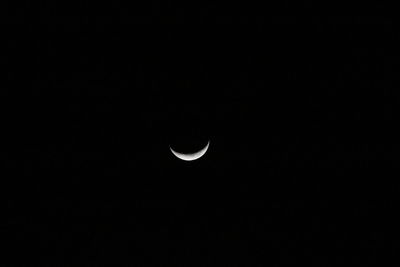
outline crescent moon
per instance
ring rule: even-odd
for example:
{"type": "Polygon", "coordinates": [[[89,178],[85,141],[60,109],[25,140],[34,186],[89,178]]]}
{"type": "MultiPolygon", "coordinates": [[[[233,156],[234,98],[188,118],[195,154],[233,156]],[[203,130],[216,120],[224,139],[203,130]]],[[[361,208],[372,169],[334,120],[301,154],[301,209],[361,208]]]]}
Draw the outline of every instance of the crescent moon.
{"type": "Polygon", "coordinates": [[[185,161],[192,161],[198,159],[204,155],[207,151],[210,143],[210,141],[208,141],[206,146],[202,149],[197,152],[193,153],[187,154],[180,153],[175,151],[170,147],[171,152],[178,158],[185,161]]]}

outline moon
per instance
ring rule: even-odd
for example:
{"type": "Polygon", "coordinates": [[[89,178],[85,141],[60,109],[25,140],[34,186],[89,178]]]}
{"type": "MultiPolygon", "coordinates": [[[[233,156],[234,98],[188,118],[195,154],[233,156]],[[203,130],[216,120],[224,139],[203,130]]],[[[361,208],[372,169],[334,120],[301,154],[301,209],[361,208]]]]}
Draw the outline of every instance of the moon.
{"type": "Polygon", "coordinates": [[[198,152],[187,154],[180,153],[175,151],[170,147],[171,152],[178,158],[185,161],[192,161],[198,159],[204,155],[207,151],[210,143],[210,141],[208,141],[205,147],[198,151],[198,152]]]}

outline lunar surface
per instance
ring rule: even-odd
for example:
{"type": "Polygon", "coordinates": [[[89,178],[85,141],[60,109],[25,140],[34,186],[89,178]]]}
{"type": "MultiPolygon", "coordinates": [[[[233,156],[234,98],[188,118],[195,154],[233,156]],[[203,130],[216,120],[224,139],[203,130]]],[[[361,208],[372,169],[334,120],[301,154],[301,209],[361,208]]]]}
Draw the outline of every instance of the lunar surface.
{"type": "Polygon", "coordinates": [[[175,151],[170,147],[171,152],[178,158],[185,161],[192,161],[198,159],[204,155],[207,151],[210,143],[210,141],[208,141],[205,147],[197,152],[188,154],[180,153],[175,151]]]}

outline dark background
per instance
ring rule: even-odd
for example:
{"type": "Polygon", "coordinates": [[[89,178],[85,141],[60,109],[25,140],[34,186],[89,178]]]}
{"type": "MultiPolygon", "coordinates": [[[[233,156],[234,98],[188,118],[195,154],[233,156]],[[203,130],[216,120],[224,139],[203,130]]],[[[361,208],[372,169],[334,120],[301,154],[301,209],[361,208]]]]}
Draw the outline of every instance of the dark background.
{"type": "Polygon", "coordinates": [[[1,186],[5,194],[1,243],[7,247],[0,261],[13,266],[21,260],[28,260],[29,264],[46,263],[56,266],[113,264],[127,266],[293,266],[305,263],[310,266],[335,266],[346,262],[358,267],[391,259],[399,245],[390,230],[397,210],[394,201],[398,193],[397,178],[399,140],[397,108],[398,53],[394,49],[399,38],[398,31],[389,18],[353,16],[331,17],[218,15],[212,8],[200,8],[194,16],[183,8],[153,6],[148,14],[135,14],[135,8],[113,5],[100,10],[83,5],[76,9],[27,5],[17,8],[7,7],[4,63],[7,75],[2,91],[4,106],[2,160],[4,164],[1,186]],[[209,151],[201,159],[191,162],[180,161],[169,152],[169,144],[186,152],[199,148],[211,140],[209,151]]]}

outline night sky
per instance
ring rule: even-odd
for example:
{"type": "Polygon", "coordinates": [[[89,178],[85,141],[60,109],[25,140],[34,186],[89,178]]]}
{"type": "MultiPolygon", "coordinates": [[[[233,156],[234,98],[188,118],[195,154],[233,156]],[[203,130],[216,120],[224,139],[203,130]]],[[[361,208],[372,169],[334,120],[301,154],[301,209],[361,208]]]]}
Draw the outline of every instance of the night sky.
{"type": "Polygon", "coordinates": [[[59,7],[38,7],[39,13],[32,12],[33,5],[9,10],[6,23],[8,29],[3,41],[7,46],[3,60],[7,74],[1,94],[4,100],[3,123],[1,188],[8,197],[3,200],[0,244],[7,246],[0,259],[0,266],[32,266],[39,264],[50,266],[99,266],[106,263],[121,266],[336,266],[348,263],[354,266],[369,266],[391,258],[400,247],[389,230],[397,211],[393,200],[398,196],[399,133],[397,129],[399,96],[395,83],[398,79],[398,53],[393,49],[400,35],[389,17],[332,17],[220,15],[205,7],[194,16],[180,8],[153,6],[149,14],[132,14],[131,9],[114,4],[101,11],[81,5],[74,13],[59,7]],[[209,139],[211,147],[202,158],[188,163],[171,155],[169,145],[184,153],[203,148],[209,139]]]}

